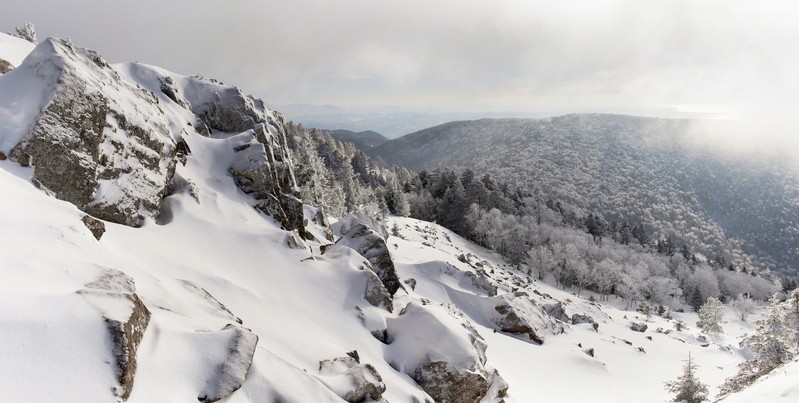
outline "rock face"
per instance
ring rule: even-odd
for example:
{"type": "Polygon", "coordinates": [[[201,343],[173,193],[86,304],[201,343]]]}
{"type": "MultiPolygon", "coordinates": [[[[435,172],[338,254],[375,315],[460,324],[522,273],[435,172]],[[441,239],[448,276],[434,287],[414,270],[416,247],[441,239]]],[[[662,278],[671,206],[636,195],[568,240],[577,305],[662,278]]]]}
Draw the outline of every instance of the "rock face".
{"type": "Polygon", "coordinates": [[[296,180],[294,176],[284,134],[262,123],[257,123],[254,127],[237,136],[237,142],[235,148],[235,158],[229,170],[240,189],[257,200],[256,208],[276,218],[285,230],[296,230],[303,239],[314,239],[306,229],[307,221],[305,217],[302,201],[291,194],[296,190],[296,180]]]}
{"type": "Polygon", "coordinates": [[[221,332],[229,334],[228,354],[224,361],[217,366],[215,375],[209,379],[197,400],[204,402],[213,402],[221,400],[229,396],[234,392],[242,387],[251,366],[259,338],[249,330],[238,325],[228,324],[221,332]]]}
{"type": "Polygon", "coordinates": [[[330,360],[321,361],[319,365],[319,371],[322,376],[321,381],[343,399],[351,403],[358,403],[368,401],[381,401],[382,395],[386,391],[386,386],[377,370],[370,364],[360,364],[356,353],[352,356],[340,357],[330,360]]]}
{"type": "Polygon", "coordinates": [[[47,39],[36,47],[19,70],[27,70],[31,74],[38,74],[52,81],[45,89],[52,92],[27,133],[11,151],[9,157],[20,164],[34,166],[34,179],[60,199],[68,201],[95,217],[112,222],[134,226],[139,224],[144,217],[157,215],[159,203],[174,173],[175,139],[170,132],[168,121],[159,107],[157,98],[150,92],[127,83],[95,52],[73,47],[67,40],[47,39]]]}
{"type": "Polygon", "coordinates": [[[102,313],[112,342],[117,378],[121,388],[118,395],[124,400],[129,397],[133,387],[137,367],[136,354],[150,319],[150,312],[135,293],[135,285],[132,279],[123,273],[112,269],[106,269],[104,273],[95,281],[86,285],[84,289],[77,291],[102,313]]]}

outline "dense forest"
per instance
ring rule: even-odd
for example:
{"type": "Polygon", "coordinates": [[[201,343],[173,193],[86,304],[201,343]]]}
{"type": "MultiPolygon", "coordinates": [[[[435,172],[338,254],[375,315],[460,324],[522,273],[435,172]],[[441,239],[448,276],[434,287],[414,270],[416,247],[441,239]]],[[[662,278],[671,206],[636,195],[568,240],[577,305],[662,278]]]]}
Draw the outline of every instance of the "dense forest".
{"type": "Polygon", "coordinates": [[[333,215],[358,210],[377,215],[392,213],[436,222],[471,240],[500,253],[508,262],[537,280],[551,282],[580,294],[589,289],[602,299],[620,298],[628,308],[644,303],[656,308],[661,312],[688,307],[698,309],[710,296],[730,301],[737,298],[768,299],[777,289],[793,289],[796,285],[752,264],[739,264],[730,259],[730,252],[722,250],[710,257],[696,252],[693,246],[683,241],[686,236],[661,236],[639,222],[604,218],[609,214],[573,206],[567,202],[547,197],[539,190],[527,190],[496,179],[488,174],[467,169],[461,172],[448,169],[422,170],[419,174],[398,166],[387,167],[348,143],[336,141],[326,132],[289,123],[288,130],[289,144],[293,148],[295,169],[302,197],[308,202],[322,206],[333,215]]]}
{"type": "Polygon", "coordinates": [[[644,228],[652,239],[669,239],[677,245],[685,244],[708,259],[731,263],[737,268],[755,266],[795,274],[795,262],[799,260],[799,180],[784,156],[776,155],[769,159],[720,153],[712,142],[701,142],[702,134],[691,121],[612,115],[568,115],[547,119],[486,119],[474,121],[453,122],[416,132],[365,151],[377,158],[416,170],[448,168],[458,171],[469,169],[530,190],[546,199],[552,199],[571,206],[575,214],[582,216],[598,213],[605,219],[644,228]]]}

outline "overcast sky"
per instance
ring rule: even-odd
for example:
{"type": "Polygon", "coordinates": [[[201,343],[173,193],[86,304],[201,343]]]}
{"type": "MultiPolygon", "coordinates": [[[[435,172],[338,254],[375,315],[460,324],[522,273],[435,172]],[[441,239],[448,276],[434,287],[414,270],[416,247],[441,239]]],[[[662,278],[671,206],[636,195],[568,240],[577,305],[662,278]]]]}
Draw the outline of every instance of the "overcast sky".
{"type": "Polygon", "coordinates": [[[201,73],[241,87],[273,104],[306,103],[358,107],[432,109],[447,111],[627,111],[676,110],[747,116],[764,114],[785,120],[799,108],[799,1],[662,1],[402,0],[292,0],[288,1],[202,0],[117,1],[9,0],[2,5],[0,29],[7,31],[29,20],[36,25],[39,36],[71,37],[75,44],[97,50],[111,62],[141,61],[186,74],[201,73]]]}

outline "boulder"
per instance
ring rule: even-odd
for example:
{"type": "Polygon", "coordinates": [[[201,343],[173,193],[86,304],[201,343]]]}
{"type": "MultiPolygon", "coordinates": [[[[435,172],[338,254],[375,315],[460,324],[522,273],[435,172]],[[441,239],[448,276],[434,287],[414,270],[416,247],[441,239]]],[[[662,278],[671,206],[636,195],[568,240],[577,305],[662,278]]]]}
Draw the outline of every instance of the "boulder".
{"type": "Polygon", "coordinates": [[[86,285],[84,289],[77,291],[82,295],[95,307],[101,312],[110,336],[115,360],[116,376],[121,389],[118,394],[124,401],[129,397],[133,387],[137,366],[136,353],[149,323],[150,317],[150,312],[135,292],[135,284],[132,278],[119,271],[111,269],[105,269],[103,274],[95,281],[86,285]]]}
{"type": "Polygon", "coordinates": [[[495,306],[495,310],[501,315],[496,318],[494,322],[502,332],[526,335],[530,340],[536,344],[543,344],[543,338],[537,334],[535,329],[531,325],[527,319],[517,313],[517,309],[507,304],[502,304],[495,306]]]}
{"type": "Polygon", "coordinates": [[[566,314],[562,303],[559,302],[551,304],[545,304],[541,306],[547,314],[553,318],[562,322],[566,323],[570,323],[570,317],[566,314]]]}
{"type": "Polygon", "coordinates": [[[585,323],[591,324],[591,325],[595,331],[598,331],[599,324],[589,315],[574,313],[571,318],[571,325],[587,324],[585,323]]]}
{"type": "Polygon", "coordinates": [[[95,238],[99,241],[104,233],[105,231],[105,224],[101,221],[94,218],[88,215],[84,215],[81,220],[84,224],[90,231],[95,238]]]}
{"type": "Polygon", "coordinates": [[[459,371],[446,361],[428,361],[420,367],[413,373],[412,378],[437,402],[463,403],[480,402],[487,394],[490,384],[484,375],[468,371],[459,371]]]}
{"type": "Polygon", "coordinates": [[[480,268],[476,268],[475,273],[469,272],[464,272],[464,276],[471,280],[472,285],[476,287],[485,291],[490,298],[497,295],[498,287],[492,283],[492,282],[486,271],[480,268]]]}
{"type": "Polygon", "coordinates": [[[370,364],[361,364],[357,358],[357,352],[351,353],[346,357],[340,357],[329,360],[319,361],[320,380],[344,400],[351,403],[358,403],[368,401],[381,401],[382,395],[386,390],[386,386],[377,370],[370,364]]]}
{"type": "Polygon", "coordinates": [[[342,236],[335,244],[326,246],[323,250],[323,253],[331,248],[347,247],[354,250],[368,260],[370,267],[375,273],[388,291],[391,296],[395,294],[401,285],[395,269],[391,255],[383,237],[365,225],[360,223],[356,223],[345,232],[342,236]]]}
{"type": "Polygon", "coordinates": [[[236,324],[229,324],[221,331],[228,334],[229,340],[227,357],[216,367],[214,375],[209,379],[198,397],[198,401],[205,402],[215,402],[226,398],[242,387],[252,364],[259,337],[247,329],[236,324]]]}
{"type": "Polygon", "coordinates": [[[437,402],[478,402],[487,397],[489,387],[497,375],[495,370],[486,367],[486,343],[469,322],[462,317],[463,313],[451,307],[411,302],[402,311],[398,317],[387,319],[389,345],[385,349],[388,362],[398,371],[408,374],[426,392],[437,402]]]}
{"type": "MultiPolygon", "coordinates": [[[[99,219],[132,226],[139,225],[144,217],[154,217],[175,169],[175,138],[154,94],[126,82],[94,51],[73,47],[68,41],[50,38],[38,45],[17,69],[21,76],[30,75],[42,77],[45,92],[40,112],[27,127],[27,132],[14,134],[20,141],[10,150],[9,158],[23,165],[34,166],[33,179],[60,199],[73,203],[81,210],[99,219]]],[[[22,86],[18,91],[29,91],[22,86]]]]}
{"type": "Polygon", "coordinates": [[[644,323],[631,323],[629,328],[634,331],[639,332],[645,332],[648,328],[648,326],[644,323]]]}

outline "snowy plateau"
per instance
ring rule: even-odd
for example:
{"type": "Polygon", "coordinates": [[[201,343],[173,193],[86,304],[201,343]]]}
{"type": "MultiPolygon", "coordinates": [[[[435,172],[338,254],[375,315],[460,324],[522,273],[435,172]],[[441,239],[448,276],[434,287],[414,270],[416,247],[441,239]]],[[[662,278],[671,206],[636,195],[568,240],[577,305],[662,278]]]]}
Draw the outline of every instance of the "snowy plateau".
{"type": "MultiPolygon", "coordinates": [[[[0,57],[8,67],[0,80],[0,402],[434,402],[664,402],[672,399],[663,384],[678,377],[690,352],[712,396],[751,354],[740,343],[761,313],[743,321],[726,308],[724,334],[702,334],[694,312],[674,312],[671,319],[624,309],[621,301],[596,302],[589,290],[581,296],[538,280],[489,251],[434,223],[393,215],[380,219],[359,212],[333,217],[295,197],[296,180],[283,117],[235,88],[201,77],[188,77],[138,63],[110,65],[100,55],[59,39],[48,38],[37,45],[0,33],[0,57]]],[[[799,362],[792,361],[723,402],[799,402],[799,362]]]]}

